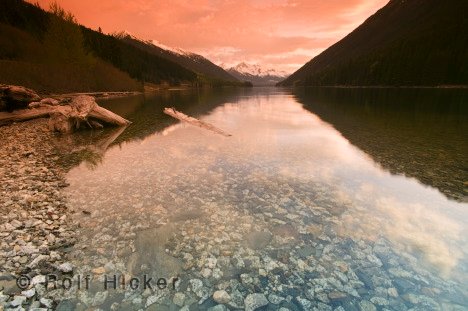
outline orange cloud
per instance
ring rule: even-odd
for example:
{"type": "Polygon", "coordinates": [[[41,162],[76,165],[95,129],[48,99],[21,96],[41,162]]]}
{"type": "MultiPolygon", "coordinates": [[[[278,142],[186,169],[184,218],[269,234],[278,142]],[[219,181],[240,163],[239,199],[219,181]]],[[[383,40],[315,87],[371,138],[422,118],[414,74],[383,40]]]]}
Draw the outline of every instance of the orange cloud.
{"type": "MultiPolygon", "coordinates": [[[[143,39],[155,39],[169,46],[178,47],[207,56],[214,62],[232,64],[244,61],[288,71],[293,71],[329,46],[343,37],[389,1],[387,0],[220,0],[165,1],[157,0],[78,0],[60,0],[59,4],[67,10],[72,12],[82,24],[95,29],[101,27],[104,32],[111,32],[125,30],[143,39]]],[[[47,8],[53,0],[38,0],[40,6],[47,8]]]]}

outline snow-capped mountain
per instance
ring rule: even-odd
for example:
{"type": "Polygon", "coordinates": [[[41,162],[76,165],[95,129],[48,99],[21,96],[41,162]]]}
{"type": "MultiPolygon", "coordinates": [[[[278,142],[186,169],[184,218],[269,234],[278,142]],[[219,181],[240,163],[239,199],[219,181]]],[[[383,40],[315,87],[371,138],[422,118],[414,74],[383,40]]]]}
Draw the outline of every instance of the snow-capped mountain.
{"type": "Polygon", "coordinates": [[[222,68],[216,65],[201,55],[183,50],[184,49],[170,47],[156,40],[143,40],[133,35],[127,31],[123,31],[112,34],[113,36],[144,50],[149,53],[154,54],[179,64],[184,67],[197,73],[202,74],[210,78],[218,79],[226,81],[237,81],[237,79],[222,68]]]}
{"type": "Polygon", "coordinates": [[[239,73],[247,75],[258,76],[262,77],[267,76],[283,76],[281,77],[287,76],[286,72],[282,71],[278,71],[274,69],[263,69],[260,65],[254,64],[248,64],[244,62],[240,62],[237,66],[230,68],[231,69],[236,71],[239,73]]]}
{"type": "Polygon", "coordinates": [[[250,81],[254,85],[274,85],[279,82],[285,79],[288,75],[286,72],[273,69],[265,69],[260,66],[256,64],[250,64],[242,62],[237,65],[233,67],[225,69],[229,73],[240,80],[245,81],[250,81]]]}

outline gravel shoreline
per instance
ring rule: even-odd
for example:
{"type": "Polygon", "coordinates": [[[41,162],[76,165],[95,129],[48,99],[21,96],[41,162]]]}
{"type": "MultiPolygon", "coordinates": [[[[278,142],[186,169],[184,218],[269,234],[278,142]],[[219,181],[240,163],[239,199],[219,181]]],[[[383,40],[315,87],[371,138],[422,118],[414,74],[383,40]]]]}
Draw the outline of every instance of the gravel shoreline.
{"type": "Polygon", "coordinates": [[[38,119],[31,121],[0,127],[0,141],[2,142],[0,150],[0,235],[1,239],[0,250],[0,310],[9,309],[21,310],[28,309],[45,310],[54,306],[53,300],[46,298],[45,275],[53,273],[72,273],[73,268],[66,260],[66,249],[74,244],[75,228],[70,219],[70,213],[65,198],[60,190],[67,186],[64,171],[57,163],[59,156],[56,152],[52,140],[55,134],[47,131],[47,119],[38,119]],[[19,277],[23,278],[23,288],[18,288],[17,281],[19,277]]]}

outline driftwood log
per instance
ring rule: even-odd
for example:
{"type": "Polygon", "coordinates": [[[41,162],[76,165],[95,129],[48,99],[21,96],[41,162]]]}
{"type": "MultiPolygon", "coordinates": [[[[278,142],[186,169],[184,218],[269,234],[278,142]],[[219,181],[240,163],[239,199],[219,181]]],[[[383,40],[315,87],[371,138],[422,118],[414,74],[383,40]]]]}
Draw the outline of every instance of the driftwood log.
{"type": "Polygon", "coordinates": [[[233,135],[229,134],[222,130],[210,124],[189,116],[182,113],[178,111],[174,108],[164,108],[164,113],[182,121],[198,127],[206,129],[216,133],[227,137],[231,136],[233,135]]]}
{"type": "Polygon", "coordinates": [[[99,128],[104,127],[98,122],[100,121],[109,124],[123,126],[130,124],[131,122],[115,114],[110,111],[99,106],[95,101],[93,97],[85,95],[81,95],[74,98],[69,105],[55,107],[50,114],[49,125],[49,130],[56,131],[63,133],[68,133],[78,129],[83,126],[88,126],[91,128],[99,128]]]}
{"type": "Polygon", "coordinates": [[[52,108],[48,107],[39,107],[41,108],[29,109],[24,109],[16,110],[12,112],[0,112],[0,126],[8,124],[15,122],[20,122],[38,118],[48,117],[52,110],[52,108]]]}
{"type": "Polygon", "coordinates": [[[36,101],[40,100],[40,96],[32,90],[21,86],[9,85],[0,84],[0,111],[6,110],[11,112],[16,109],[26,108],[30,102],[36,101]]]}
{"type": "Polygon", "coordinates": [[[43,107],[56,106],[60,104],[61,103],[57,100],[52,98],[45,98],[39,101],[29,103],[28,108],[36,108],[43,107]]]}
{"type": "Polygon", "coordinates": [[[56,131],[63,133],[69,133],[82,127],[100,128],[104,126],[100,122],[113,125],[121,126],[125,126],[131,123],[131,122],[106,109],[99,106],[93,97],[85,95],[80,95],[72,99],[71,102],[65,105],[60,105],[52,99],[43,100],[40,102],[35,102],[30,104],[31,109],[22,109],[11,112],[0,112],[0,125],[4,125],[10,123],[24,121],[36,118],[46,117],[50,116],[49,123],[49,130],[56,131]]]}

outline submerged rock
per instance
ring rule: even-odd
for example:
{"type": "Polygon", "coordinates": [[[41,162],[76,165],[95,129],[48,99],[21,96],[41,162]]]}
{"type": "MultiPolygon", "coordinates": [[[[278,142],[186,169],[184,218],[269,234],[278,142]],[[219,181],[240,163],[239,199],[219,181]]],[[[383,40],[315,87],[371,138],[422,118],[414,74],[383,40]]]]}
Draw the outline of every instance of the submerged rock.
{"type": "Polygon", "coordinates": [[[58,269],[59,270],[64,273],[68,273],[73,271],[73,265],[71,263],[67,262],[62,264],[57,267],[58,269]]]}
{"type": "Polygon", "coordinates": [[[208,308],[207,311],[229,311],[229,309],[225,306],[221,304],[220,304],[218,305],[217,305],[213,307],[208,308]]]}
{"type": "Polygon", "coordinates": [[[377,309],[372,303],[366,300],[363,300],[359,302],[359,307],[360,311],[376,311],[377,309]]]}
{"type": "Polygon", "coordinates": [[[303,310],[311,310],[312,308],[312,302],[307,299],[300,297],[296,297],[296,299],[297,303],[301,306],[303,310]]]}
{"type": "Polygon", "coordinates": [[[138,233],[135,240],[136,252],[132,255],[133,260],[129,264],[129,270],[135,275],[139,274],[143,265],[147,266],[153,271],[157,272],[157,277],[164,277],[168,279],[177,275],[182,271],[182,261],[168,254],[164,246],[172,235],[174,234],[176,227],[172,225],[167,225],[162,227],[145,230],[138,233]]]}
{"type": "Polygon", "coordinates": [[[93,299],[92,306],[98,306],[103,304],[106,300],[108,296],[109,292],[105,291],[103,292],[97,292],[94,297],[93,299]]]}
{"type": "Polygon", "coordinates": [[[16,284],[16,280],[14,276],[9,274],[0,274],[0,291],[1,291],[5,294],[12,294],[18,292],[18,287],[16,284]]]}
{"type": "Polygon", "coordinates": [[[252,249],[256,250],[265,248],[270,242],[272,239],[272,235],[270,232],[264,231],[255,231],[246,235],[245,239],[247,246],[251,248],[252,249]]]}
{"type": "Polygon", "coordinates": [[[41,297],[40,302],[41,304],[48,308],[51,308],[53,304],[53,303],[52,299],[42,298],[41,297]]]}
{"type": "Polygon", "coordinates": [[[174,294],[173,301],[174,304],[180,307],[183,307],[186,298],[184,293],[181,293],[179,292],[174,294]]]}
{"type": "Polygon", "coordinates": [[[229,302],[231,299],[230,295],[225,291],[223,290],[218,290],[220,291],[215,291],[213,295],[213,300],[217,302],[217,303],[224,304],[229,303],[229,302]]]}
{"type": "Polygon", "coordinates": [[[29,298],[33,297],[36,293],[36,290],[33,288],[31,288],[31,289],[23,291],[22,293],[21,291],[21,294],[28,298],[29,298]]]}
{"type": "Polygon", "coordinates": [[[246,297],[244,301],[245,309],[247,311],[253,311],[258,309],[264,306],[268,305],[268,301],[264,294],[256,293],[252,294],[250,294],[246,297]]]}
{"type": "Polygon", "coordinates": [[[281,302],[285,300],[284,298],[274,294],[270,294],[268,297],[268,299],[270,302],[271,303],[277,305],[281,303],[281,302]]]}

